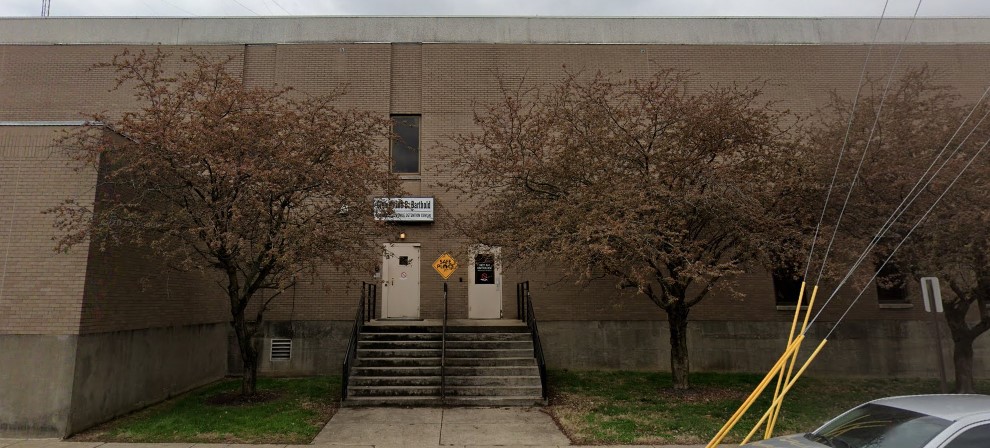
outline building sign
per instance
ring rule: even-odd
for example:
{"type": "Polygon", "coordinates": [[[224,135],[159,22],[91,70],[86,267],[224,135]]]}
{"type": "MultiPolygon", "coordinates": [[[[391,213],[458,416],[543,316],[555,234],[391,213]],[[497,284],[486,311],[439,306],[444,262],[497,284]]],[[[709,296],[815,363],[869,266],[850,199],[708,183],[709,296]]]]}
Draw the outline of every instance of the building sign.
{"type": "Polygon", "coordinates": [[[495,284],[495,275],[494,256],[491,254],[475,254],[474,271],[474,284],[495,284]]]}
{"type": "Polygon", "coordinates": [[[454,258],[447,253],[443,253],[432,265],[434,268],[441,276],[444,280],[448,279],[451,274],[457,269],[458,265],[454,258]]]}
{"type": "Polygon", "coordinates": [[[410,197],[392,198],[380,197],[374,199],[374,215],[376,220],[383,221],[416,222],[434,222],[434,198],[430,197],[410,197]]]}

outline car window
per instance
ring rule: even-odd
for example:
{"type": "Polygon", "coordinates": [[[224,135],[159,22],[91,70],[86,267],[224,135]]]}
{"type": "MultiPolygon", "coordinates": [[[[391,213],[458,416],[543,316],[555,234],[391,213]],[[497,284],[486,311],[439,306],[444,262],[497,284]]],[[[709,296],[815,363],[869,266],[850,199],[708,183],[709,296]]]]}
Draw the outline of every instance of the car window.
{"type": "Polygon", "coordinates": [[[921,448],[952,423],[947,420],[911,411],[875,404],[867,404],[847,412],[806,437],[817,442],[837,448],[921,448]]]}
{"type": "Polygon", "coordinates": [[[967,429],[944,446],[946,448],[985,448],[990,446],[990,424],[983,425],[967,429]]]}

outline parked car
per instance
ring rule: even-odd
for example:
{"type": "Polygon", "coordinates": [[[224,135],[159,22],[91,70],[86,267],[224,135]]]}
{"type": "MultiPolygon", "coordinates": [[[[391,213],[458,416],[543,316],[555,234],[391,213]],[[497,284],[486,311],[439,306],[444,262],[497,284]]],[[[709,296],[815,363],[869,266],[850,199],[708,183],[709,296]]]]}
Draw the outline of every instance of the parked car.
{"type": "Polygon", "coordinates": [[[990,395],[920,395],[885,398],[865,403],[842,414],[810,433],[784,436],[751,443],[746,447],[796,447],[819,448],[823,446],[837,448],[990,448],[990,395]]]}

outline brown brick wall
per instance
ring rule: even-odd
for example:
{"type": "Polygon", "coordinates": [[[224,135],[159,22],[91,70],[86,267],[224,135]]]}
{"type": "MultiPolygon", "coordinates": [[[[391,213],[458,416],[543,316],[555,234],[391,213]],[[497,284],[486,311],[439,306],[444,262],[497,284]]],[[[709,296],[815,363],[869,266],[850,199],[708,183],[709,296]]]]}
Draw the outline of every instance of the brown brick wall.
{"type": "Polygon", "coordinates": [[[92,203],[95,172],[75,172],[65,169],[66,157],[53,147],[53,142],[65,128],[58,127],[24,127],[0,126],[0,334],[72,335],[78,333],[87,260],[87,245],[81,245],[64,254],[54,253],[53,216],[42,213],[62,200],[73,198],[83,204],[92,203]]]}
{"type": "MultiPolygon", "coordinates": [[[[94,64],[110,61],[113,56],[127,49],[133,52],[142,51],[155,51],[156,47],[133,47],[113,45],[66,45],[44,46],[0,45],[0,121],[63,120],[77,120],[89,118],[92,114],[107,111],[112,117],[135,105],[132,96],[128,90],[110,91],[114,84],[112,70],[105,68],[93,68],[94,64]]],[[[221,56],[234,56],[232,63],[235,71],[241,71],[243,46],[209,46],[196,49],[221,56]]],[[[181,48],[165,47],[166,51],[179,55],[187,49],[181,48]]]]}
{"type": "Polygon", "coordinates": [[[152,258],[146,249],[138,247],[112,247],[103,252],[84,242],[67,253],[55,253],[54,248],[57,231],[53,226],[53,216],[42,212],[68,198],[92,205],[96,175],[88,170],[73,171],[73,164],[62,150],[53,147],[55,139],[71,128],[50,126],[0,126],[0,231],[0,334],[78,334],[218,322],[226,321],[226,303],[219,290],[205,274],[173,272],[152,258]]]}
{"type": "MultiPolygon", "coordinates": [[[[767,96],[804,115],[822,105],[831,89],[848,97],[854,93],[867,45],[507,45],[485,44],[350,44],[330,43],[208,47],[215,52],[243,56],[243,73],[249,84],[292,86],[300,94],[327,94],[343,84],[348,89],[342,104],[380,113],[421,113],[422,175],[404,182],[410,194],[436,196],[440,205],[464,212],[469,206],[437,186],[451,175],[442,169],[443,148],[450,135],[472,131],[471,115],[477,103],[498,99],[497,77],[513,82],[540,83],[557,79],[566,71],[592,73],[600,69],[622,76],[644,76],[661,66],[695,70],[697,84],[767,79],[767,96]]],[[[0,120],[74,119],[84,111],[109,110],[116,113],[132,106],[128,94],[105,92],[111,85],[107,74],[88,70],[92,63],[107,59],[125,47],[84,45],[76,46],[0,46],[0,120]]],[[[82,320],[86,332],[183,322],[206,322],[220,320],[220,306],[189,298],[176,301],[173,288],[158,303],[174,304],[174,308],[143,308],[128,301],[143,295],[136,279],[151,268],[130,258],[136,256],[120,251],[90,261],[93,271],[102,273],[87,283],[87,313],[82,320]],[[130,279],[109,289],[127,292],[114,299],[99,295],[99,279],[122,277],[130,279]],[[155,319],[141,317],[155,309],[155,319]]],[[[531,280],[540,320],[664,320],[664,314],[644,298],[627,296],[603,280],[582,288],[553,270],[535,266],[506,273],[503,309],[507,318],[514,315],[513,283],[521,279],[531,280]]],[[[268,319],[351,320],[360,280],[371,280],[371,272],[343,275],[328,267],[319,279],[305,279],[278,300],[268,319]]],[[[975,99],[985,87],[985,75],[990,69],[990,45],[916,45],[905,48],[901,67],[927,64],[935,68],[967,98],[975,99]]],[[[791,320],[790,312],[775,309],[769,275],[757,269],[739,279],[743,300],[717,292],[691,312],[698,320],[791,320]]],[[[409,241],[422,242],[422,316],[439,318],[441,283],[429,264],[443,251],[463,251],[462,245],[445,234],[441,215],[435,225],[403,225],[409,241]]],[[[853,319],[916,319],[921,317],[920,305],[908,310],[879,309],[871,290],[855,308],[853,319]]],[[[467,260],[462,257],[462,267],[451,279],[451,317],[466,317],[466,277],[467,260]]],[[[878,45],[871,56],[870,75],[885,76],[899,47],[878,45]]],[[[844,291],[824,317],[833,320],[852,295],[844,291]]],[[[156,285],[186,282],[154,272],[156,285]]],[[[0,317],[5,329],[10,327],[10,317],[0,317]]],[[[177,296],[195,295],[188,291],[177,296]]]]}
{"type": "Polygon", "coordinates": [[[422,44],[392,44],[390,59],[390,113],[397,114],[418,114],[422,112],[422,71],[423,67],[422,44]]]}

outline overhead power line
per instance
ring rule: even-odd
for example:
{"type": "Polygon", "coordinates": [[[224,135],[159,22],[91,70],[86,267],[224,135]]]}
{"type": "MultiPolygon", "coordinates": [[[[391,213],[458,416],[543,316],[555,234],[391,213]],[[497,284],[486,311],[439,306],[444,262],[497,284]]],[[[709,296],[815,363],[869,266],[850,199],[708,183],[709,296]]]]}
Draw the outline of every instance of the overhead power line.
{"type": "Polygon", "coordinates": [[[234,2],[243,8],[257,16],[261,16],[259,14],[238,0],[233,0],[234,2]]]}
{"type": "Polygon", "coordinates": [[[277,0],[272,0],[273,3],[280,9],[284,12],[289,15],[293,15],[288,10],[280,5],[277,0]]]}

